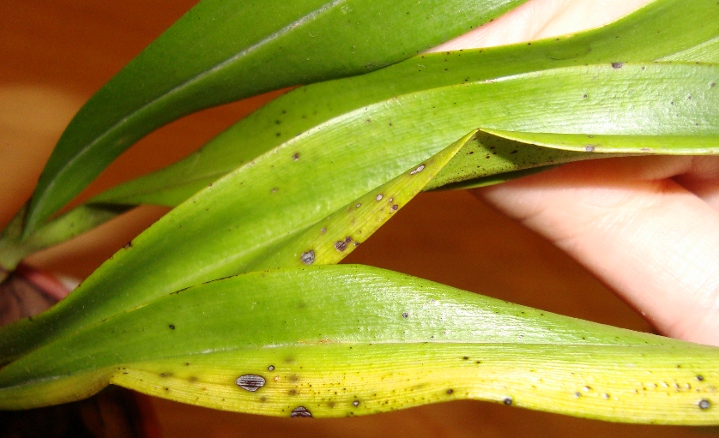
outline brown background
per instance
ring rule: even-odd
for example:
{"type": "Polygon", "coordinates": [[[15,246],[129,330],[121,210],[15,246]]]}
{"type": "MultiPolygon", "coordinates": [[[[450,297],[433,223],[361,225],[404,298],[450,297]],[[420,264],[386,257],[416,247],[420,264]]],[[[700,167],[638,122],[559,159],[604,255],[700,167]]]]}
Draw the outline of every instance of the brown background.
{"type": "MultiPolygon", "coordinates": [[[[88,97],[146,45],[196,2],[192,0],[105,1],[101,0],[0,0],[0,199],[0,227],[29,196],[45,160],[66,123],[88,97]]],[[[465,192],[423,194],[350,256],[348,262],[371,264],[442,282],[453,286],[560,313],[634,329],[649,330],[648,325],[571,260],[539,238],[484,206],[465,192]]],[[[401,436],[405,437],[474,436],[577,436],[590,437],[609,436],[664,437],[719,436],[716,429],[620,425],[558,416],[472,401],[445,403],[376,416],[331,420],[291,420],[221,412],[155,399],[151,400],[167,437],[282,436],[401,436]]],[[[86,197],[122,180],[154,170],[189,153],[268,98],[263,97],[202,112],[159,130],[125,154],[82,196],[86,197]]],[[[161,208],[147,207],[135,211],[84,237],[32,257],[30,263],[64,274],[83,277],[164,212],[161,208]]]]}

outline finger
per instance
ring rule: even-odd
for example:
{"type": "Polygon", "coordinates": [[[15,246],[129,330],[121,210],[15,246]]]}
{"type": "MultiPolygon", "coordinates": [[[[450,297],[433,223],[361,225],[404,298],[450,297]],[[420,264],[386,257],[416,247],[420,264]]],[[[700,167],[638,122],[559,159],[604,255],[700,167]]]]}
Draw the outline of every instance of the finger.
{"type": "Polygon", "coordinates": [[[650,157],[615,159],[576,163],[523,179],[474,191],[477,196],[546,237],[571,255],[648,318],[659,331],[667,335],[696,342],[719,345],[719,213],[705,202],[674,181],[662,177],[688,165],[689,158],[655,157],[657,164],[652,166],[650,157]],[[631,167],[633,163],[639,168],[638,178],[632,177],[631,167]]]}
{"type": "Polygon", "coordinates": [[[531,0],[497,19],[435,48],[429,51],[443,51],[486,47],[518,43],[578,32],[587,29],[604,25],[613,21],[652,1],[653,0],[531,0]]]}
{"type": "Polygon", "coordinates": [[[687,170],[673,177],[676,182],[695,194],[714,208],[719,211],[719,157],[704,156],[691,158],[691,164],[687,170]]]}

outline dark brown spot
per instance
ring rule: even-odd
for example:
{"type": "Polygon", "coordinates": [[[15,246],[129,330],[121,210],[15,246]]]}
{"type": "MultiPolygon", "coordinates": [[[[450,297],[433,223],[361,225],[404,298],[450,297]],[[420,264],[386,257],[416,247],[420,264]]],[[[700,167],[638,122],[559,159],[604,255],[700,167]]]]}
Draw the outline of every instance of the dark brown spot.
{"type": "Polygon", "coordinates": [[[402,315],[403,318],[408,318],[408,316],[409,316],[407,312],[403,312],[402,315]]]}
{"type": "Polygon", "coordinates": [[[270,371],[273,371],[275,369],[274,365],[269,365],[267,369],[270,371]]]}
{"type": "Polygon", "coordinates": [[[299,392],[295,389],[291,389],[288,391],[288,395],[292,396],[296,396],[298,393],[299,392]]]}
{"type": "Polygon", "coordinates": [[[346,250],[348,245],[352,240],[351,236],[347,236],[343,241],[337,241],[334,246],[338,251],[342,252],[346,250]]]}
{"type": "Polygon", "coordinates": [[[703,381],[704,379],[705,378],[701,375],[697,375],[696,378],[699,381],[703,381]]]}
{"type": "Polygon", "coordinates": [[[622,62],[615,62],[611,63],[612,68],[617,69],[619,69],[623,67],[624,63],[622,62]]]}
{"type": "Polygon", "coordinates": [[[299,376],[295,374],[294,374],[289,377],[290,382],[298,382],[299,380],[299,376]]]}
{"type": "Polygon", "coordinates": [[[451,395],[453,394],[454,390],[452,389],[448,389],[446,392],[446,394],[451,395]]]}
{"type": "Polygon", "coordinates": [[[171,323],[168,327],[173,330],[175,329],[175,326],[172,324],[171,323]]]}
{"type": "Polygon", "coordinates": [[[298,152],[293,155],[293,159],[294,161],[298,161],[300,157],[300,156],[299,152],[298,152]]]}
{"type": "Polygon", "coordinates": [[[391,210],[393,211],[397,211],[399,207],[397,206],[399,205],[394,204],[396,205],[392,205],[391,210]]]}
{"type": "Polygon", "coordinates": [[[711,407],[711,403],[710,401],[706,399],[703,399],[698,402],[698,407],[703,410],[709,409],[711,407]]]}
{"type": "Polygon", "coordinates": [[[512,397],[507,397],[503,399],[503,403],[506,405],[512,405],[513,401],[512,397]]]}
{"type": "Polygon", "coordinates": [[[306,408],[302,406],[298,406],[297,408],[293,409],[290,415],[291,418],[312,418],[312,415],[310,411],[306,408]]]}
{"type": "Polygon", "coordinates": [[[308,250],[310,251],[304,252],[301,256],[301,260],[304,264],[309,265],[311,265],[315,260],[315,252],[312,250],[308,250]]]}
{"type": "Polygon", "coordinates": [[[123,248],[128,249],[132,247],[132,241],[128,242],[127,244],[125,244],[123,248]]]}
{"type": "Polygon", "coordinates": [[[250,392],[255,392],[259,389],[265,385],[266,381],[262,376],[253,374],[247,374],[241,376],[236,380],[236,384],[240,387],[250,392]]]}

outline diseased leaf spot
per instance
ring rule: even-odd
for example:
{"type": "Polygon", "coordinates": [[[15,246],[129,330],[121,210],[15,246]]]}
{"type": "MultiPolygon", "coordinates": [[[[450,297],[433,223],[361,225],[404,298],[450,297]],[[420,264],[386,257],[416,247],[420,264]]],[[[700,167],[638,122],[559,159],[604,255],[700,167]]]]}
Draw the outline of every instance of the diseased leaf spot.
{"type": "Polygon", "coordinates": [[[269,365],[267,369],[270,371],[274,371],[275,368],[274,365],[269,365]]]}
{"type": "Polygon", "coordinates": [[[696,378],[699,381],[703,381],[704,379],[705,378],[701,375],[697,375],[696,378]]]}
{"type": "Polygon", "coordinates": [[[375,198],[377,202],[378,201],[379,201],[383,199],[383,195],[381,194],[377,194],[375,198]]]}
{"type": "Polygon", "coordinates": [[[289,416],[292,418],[312,418],[312,415],[310,411],[306,408],[302,406],[298,406],[297,408],[293,409],[289,416]]]}
{"type": "Polygon", "coordinates": [[[503,399],[503,403],[508,406],[513,404],[513,400],[512,397],[506,397],[503,399]]]}
{"type": "Polygon", "coordinates": [[[300,157],[300,153],[298,152],[293,155],[293,159],[294,161],[298,161],[300,157]]]}
{"type": "Polygon", "coordinates": [[[420,172],[426,168],[425,164],[421,164],[415,169],[410,172],[410,175],[414,175],[420,172]]]}
{"type": "Polygon", "coordinates": [[[175,329],[175,325],[173,324],[169,324],[168,328],[169,327],[172,331],[173,330],[175,329]]]}
{"type": "Polygon", "coordinates": [[[236,381],[236,384],[241,388],[246,390],[250,392],[255,392],[261,388],[265,385],[266,381],[262,376],[253,374],[248,374],[240,376],[236,381]]]}
{"type": "Polygon", "coordinates": [[[306,265],[311,265],[315,260],[315,252],[312,250],[308,250],[310,251],[304,252],[301,256],[301,261],[306,265]]]}
{"type": "Polygon", "coordinates": [[[588,152],[593,152],[595,150],[595,146],[593,145],[586,145],[585,147],[585,151],[588,152]]]}
{"type": "Polygon", "coordinates": [[[611,63],[612,68],[617,69],[619,69],[623,67],[624,63],[622,62],[615,62],[611,63]]]}
{"type": "Polygon", "coordinates": [[[447,395],[452,395],[454,392],[454,390],[452,389],[448,389],[446,392],[447,395]]]}
{"type": "Polygon", "coordinates": [[[334,246],[338,251],[342,252],[346,250],[348,245],[352,240],[351,236],[347,236],[343,241],[337,241],[334,246]]]}
{"type": "Polygon", "coordinates": [[[354,407],[358,407],[360,404],[361,403],[357,400],[356,400],[352,402],[352,404],[354,407]]]}
{"type": "Polygon", "coordinates": [[[703,399],[699,401],[697,405],[702,410],[706,410],[710,408],[711,407],[711,403],[710,401],[706,399],[703,399]]]}
{"type": "Polygon", "coordinates": [[[393,211],[397,211],[399,207],[396,203],[395,205],[392,205],[391,210],[393,211]]]}

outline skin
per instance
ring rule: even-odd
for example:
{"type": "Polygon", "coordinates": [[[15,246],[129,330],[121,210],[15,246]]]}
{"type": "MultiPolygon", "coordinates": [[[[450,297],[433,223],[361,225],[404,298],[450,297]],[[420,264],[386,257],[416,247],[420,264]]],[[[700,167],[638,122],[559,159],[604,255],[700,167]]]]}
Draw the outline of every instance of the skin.
{"type": "MultiPolygon", "coordinates": [[[[669,336],[703,344],[719,345],[719,175],[719,157],[670,157],[648,156],[610,159],[575,163],[497,186],[473,190],[475,196],[548,239],[579,262],[643,315],[660,332],[669,336]]],[[[437,50],[477,47],[530,40],[601,25],[646,4],[648,0],[535,0],[488,25],[445,44],[437,50]]]]}

